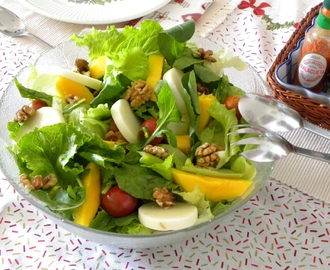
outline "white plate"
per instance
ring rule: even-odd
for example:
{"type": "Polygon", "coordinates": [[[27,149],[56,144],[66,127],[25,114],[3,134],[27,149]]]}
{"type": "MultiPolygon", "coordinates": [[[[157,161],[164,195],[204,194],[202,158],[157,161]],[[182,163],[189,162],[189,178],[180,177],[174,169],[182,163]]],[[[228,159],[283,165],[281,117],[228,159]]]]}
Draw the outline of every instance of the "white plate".
{"type": "Polygon", "coordinates": [[[70,23],[85,24],[105,24],[122,22],[132,20],[146,15],[159,9],[171,1],[169,0],[91,0],[19,0],[20,3],[30,9],[40,14],[53,19],[70,23]]]}

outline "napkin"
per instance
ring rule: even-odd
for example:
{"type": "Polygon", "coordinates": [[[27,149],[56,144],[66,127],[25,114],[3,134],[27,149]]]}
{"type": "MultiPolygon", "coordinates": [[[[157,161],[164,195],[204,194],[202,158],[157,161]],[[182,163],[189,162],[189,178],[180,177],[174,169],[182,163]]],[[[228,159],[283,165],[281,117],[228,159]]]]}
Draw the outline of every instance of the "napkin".
{"type": "Polygon", "coordinates": [[[226,19],[227,15],[231,14],[237,7],[241,0],[215,0],[210,7],[206,10],[204,14],[200,19],[196,27],[196,31],[200,36],[205,37],[208,35],[215,29],[226,19]]]}
{"type": "Polygon", "coordinates": [[[276,180],[300,191],[303,193],[330,204],[330,164],[329,166],[330,158],[330,140],[324,138],[304,129],[298,129],[291,132],[280,134],[293,144],[297,146],[329,154],[329,162],[320,161],[316,159],[295,154],[290,154],[285,158],[276,162],[272,176],[271,174],[272,179],[276,180]]]}

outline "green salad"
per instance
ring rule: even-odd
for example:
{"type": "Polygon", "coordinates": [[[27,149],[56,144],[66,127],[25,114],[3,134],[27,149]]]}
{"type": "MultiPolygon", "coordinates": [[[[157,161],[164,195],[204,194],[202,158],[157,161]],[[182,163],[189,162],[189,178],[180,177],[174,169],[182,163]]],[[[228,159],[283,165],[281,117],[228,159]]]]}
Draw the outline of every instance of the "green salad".
{"type": "Polygon", "coordinates": [[[240,197],[253,188],[253,179],[256,173],[254,164],[240,155],[244,149],[230,144],[240,139],[240,135],[227,135],[233,125],[244,122],[236,106],[240,96],[245,92],[232,84],[224,72],[224,68],[235,67],[239,72],[246,68],[246,64],[223,48],[215,53],[207,48],[200,48],[190,40],[196,31],[193,20],[165,31],[157,21],[146,20],[137,28],[130,26],[120,29],[110,26],[104,31],[93,30],[82,36],[75,35],[70,38],[76,45],[88,48],[88,59],[77,59],[70,70],[59,67],[52,72],[43,72],[32,66],[31,74],[26,82],[14,81],[22,97],[32,102],[18,110],[13,120],[8,123],[12,145],[8,148],[14,156],[20,172],[20,182],[31,194],[44,203],[47,208],[64,218],[85,226],[101,230],[126,234],[150,234],[155,232],[180,229],[207,221],[223,212],[240,197]]]}

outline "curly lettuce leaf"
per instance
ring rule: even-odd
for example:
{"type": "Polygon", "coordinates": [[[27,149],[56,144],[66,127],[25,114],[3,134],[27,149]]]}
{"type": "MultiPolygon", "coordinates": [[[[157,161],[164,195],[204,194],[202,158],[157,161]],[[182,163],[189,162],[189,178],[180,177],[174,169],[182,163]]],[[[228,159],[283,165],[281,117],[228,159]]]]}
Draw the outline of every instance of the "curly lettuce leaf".
{"type": "Polygon", "coordinates": [[[70,209],[79,206],[83,200],[84,189],[81,185],[79,178],[84,171],[84,165],[91,161],[106,168],[108,164],[119,163],[124,159],[125,151],[122,147],[114,148],[107,145],[100,137],[87,134],[80,131],[71,125],[61,123],[50,126],[46,126],[26,134],[15,144],[9,148],[17,162],[21,174],[27,174],[31,180],[38,175],[45,177],[51,174],[55,175],[57,182],[55,186],[49,189],[34,191],[34,195],[47,204],[49,208],[60,211],[70,209]]]}
{"type": "Polygon", "coordinates": [[[76,108],[69,113],[64,115],[66,122],[71,124],[79,130],[91,135],[95,135],[98,134],[103,139],[108,129],[108,127],[111,115],[110,109],[108,108],[107,104],[99,104],[96,108],[92,108],[88,105],[82,104],[76,108]]]}
{"type": "Polygon", "coordinates": [[[142,48],[146,55],[159,53],[158,44],[158,34],[164,30],[157,21],[151,20],[146,20],[141,23],[139,28],[131,26],[126,26],[120,31],[114,26],[110,26],[104,31],[100,31],[92,28],[92,32],[83,36],[74,35],[70,38],[76,43],[77,46],[84,46],[88,47],[89,55],[89,59],[94,60],[103,55],[109,56],[109,55],[121,52],[121,51],[138,47],[142,48]]]}
{"type": "Polygon", "coordinates": [[[196,185],[193,191],[191,192],[180,192],[176,191],[172,192],[182,197],[184,201],[196,206],[198,210],[198,219],[196,223],[197,224],[199,224],[208,221],[214,217],[211,211],[210,204],[203,193],[201,193],[197,185],[196,185]]]}

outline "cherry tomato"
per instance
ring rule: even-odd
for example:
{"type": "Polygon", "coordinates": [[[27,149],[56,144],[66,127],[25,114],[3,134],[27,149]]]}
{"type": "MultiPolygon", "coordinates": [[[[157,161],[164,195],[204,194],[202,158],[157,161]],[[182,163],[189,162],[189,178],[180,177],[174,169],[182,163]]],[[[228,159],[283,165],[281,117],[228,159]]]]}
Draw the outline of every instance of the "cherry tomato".
{"type": "Polygon", "coordinates": [[[224,101],[224,103],[226,107],[228,110],[235,109],[236,109],[236,116],[239,121],[242,117],[238,107],[239,99],[240,101],[241,96],[237,95],[231,95],[233,96],[228,96],[224,101]]]}
{"type": "MultiPolygon", "coordinates": [[[[150,135],[155,131],[157,124],[157,119],[153,118],[151,118],[147,120],[142,124],[142,127],[146,127],[147,128],[150,135]]],[[[162,137],[157,137],[150,142],[151,145],[157,145],[157,144],[161,143],[164,138],[164,134],[162,137]]],[[[145,136],[144,132],[141,132],[142,139],[143,138],[145,138],[145,136]]]]}
{"type": "Polygon", "coordinates": [[[135,210],[138,203],[138,199],[132,196],[126,192],[122,190],[117,186],[114,186],[102,197],[101,204],[102,207],[107,213],[113,217],[121,217],[126,216],[130,214],[135,210]]]}
{"type": "Polygon", "coordinates": [[[29,108],[30,107],[36,110],[40,109],[40,108],[48,106],[49,105],[45,102],[41,100],[34,100],[29,104],[29,108]]]}

